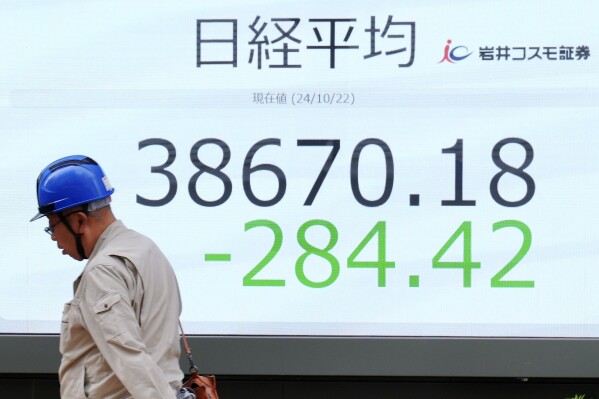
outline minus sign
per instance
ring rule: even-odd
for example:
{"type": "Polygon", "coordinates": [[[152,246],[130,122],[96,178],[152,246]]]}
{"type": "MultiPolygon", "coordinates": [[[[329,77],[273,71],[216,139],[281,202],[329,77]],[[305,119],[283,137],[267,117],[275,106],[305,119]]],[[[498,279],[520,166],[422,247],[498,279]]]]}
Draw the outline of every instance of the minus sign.
{"type": "Polygon", "coordinates": [[[205,254],[205,261],[231,261],[231,254],[205,254]]]}

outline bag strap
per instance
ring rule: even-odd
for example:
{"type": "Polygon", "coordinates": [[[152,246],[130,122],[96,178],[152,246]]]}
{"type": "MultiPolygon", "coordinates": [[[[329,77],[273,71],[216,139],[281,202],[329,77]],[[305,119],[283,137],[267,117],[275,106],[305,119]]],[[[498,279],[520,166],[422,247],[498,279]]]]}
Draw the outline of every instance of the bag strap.
{"type": "Polygon", "coordinates": [[[193,373],[198,373],[198,369],[195,365],[192,357],[191,350],[189,345],[180,320],[179,321],[179,325],[183,341],[184,347],[185,352],[187,357],[190,364],[190,373],[195,374],[193,373]]]}

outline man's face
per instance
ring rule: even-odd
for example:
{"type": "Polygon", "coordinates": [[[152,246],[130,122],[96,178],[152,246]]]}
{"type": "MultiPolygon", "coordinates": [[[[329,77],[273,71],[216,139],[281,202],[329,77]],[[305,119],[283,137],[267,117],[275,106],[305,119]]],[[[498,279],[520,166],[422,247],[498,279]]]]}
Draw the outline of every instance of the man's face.
{"type": "Polygon", "coordinates": [[[52,240],[57,242],[58,248],[62,250],[63,255],[68,255],[77,260],[82,260],[81,256],[78,254],[75,237],[68,229],[65,225],[65,223],[71,223],[71,226],[76,233],[77,229],[73,222],[76,218],[78,211],[68,212],[63,215],[62,221],[59,216],[55,214],[48,214],[49,227],[52,232],[51,236],[52,240]]]}

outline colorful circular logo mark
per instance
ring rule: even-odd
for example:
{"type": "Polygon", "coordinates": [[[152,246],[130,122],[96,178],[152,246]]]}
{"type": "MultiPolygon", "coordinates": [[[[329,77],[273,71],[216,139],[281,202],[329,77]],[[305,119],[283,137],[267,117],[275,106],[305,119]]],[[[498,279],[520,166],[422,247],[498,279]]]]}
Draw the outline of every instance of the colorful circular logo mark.
{"type": "Polygon", "coordinates": [[[463,60],[472,54],[472,52],[468,52],[468,48],[464,46],[459,46],[451,47],[452,41],[451,39],[448,39],[446,45],[444,49],[444,54],[442,59],[438,63],[448,62],[451,63],[455,63],[463,60]]]}

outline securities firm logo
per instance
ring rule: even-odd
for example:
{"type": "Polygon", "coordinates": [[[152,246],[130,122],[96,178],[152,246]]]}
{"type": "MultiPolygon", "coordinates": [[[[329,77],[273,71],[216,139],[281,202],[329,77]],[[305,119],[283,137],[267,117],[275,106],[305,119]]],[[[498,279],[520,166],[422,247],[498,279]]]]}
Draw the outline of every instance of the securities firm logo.
{"type": "Polygon", "coordinates": [[[447,63],[455,64],[466,59],[475,52],[477,52],[479,61],[486,62],[492,61],[511,62],[550,62],[585,61],[589,59],[591,55],[591,51],[588,45],[575,45],[557,44],[541,46],[506,45],[480,46],[476,51],[471,51],[464,45],[452,46],[452,40],[448,39],[444,47],[442,59],[436,64],[447,63]]]}
{"type": "Polygon", "coordinates": [[[451,47],[452,40],[448,39],[444,49],[443,58],[437,64],[448,62],[453,64],[463,60],[470,56],[473,52],[469,52],[468,48],[464,46],[457,46],[451,47]]]}

